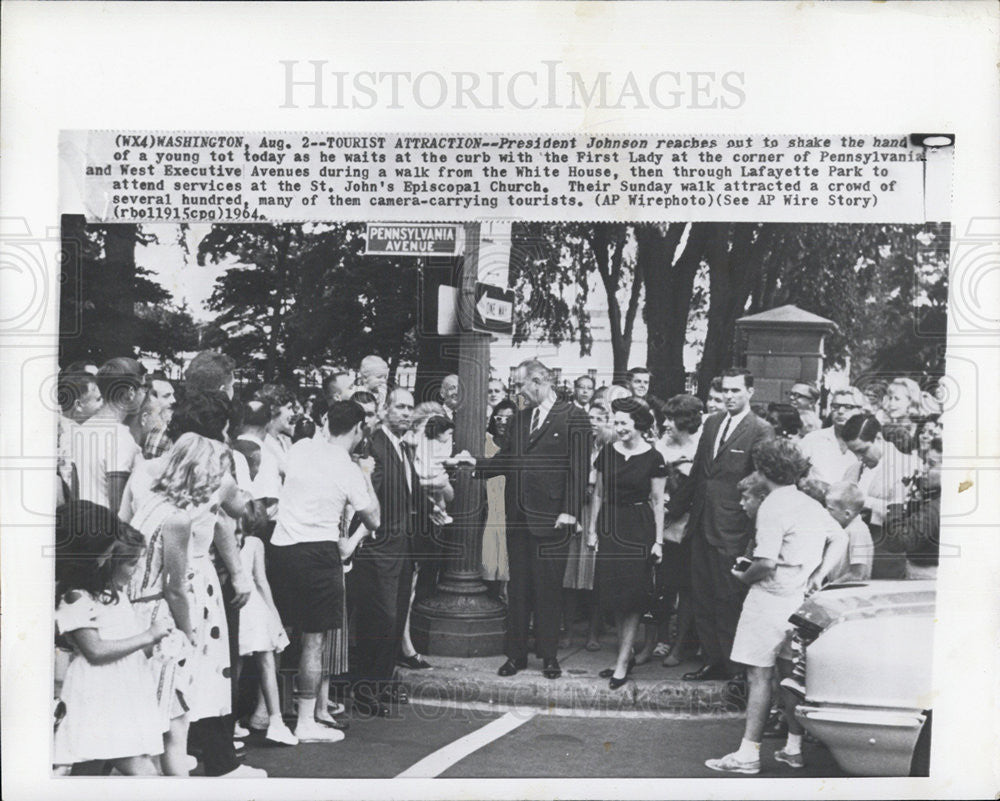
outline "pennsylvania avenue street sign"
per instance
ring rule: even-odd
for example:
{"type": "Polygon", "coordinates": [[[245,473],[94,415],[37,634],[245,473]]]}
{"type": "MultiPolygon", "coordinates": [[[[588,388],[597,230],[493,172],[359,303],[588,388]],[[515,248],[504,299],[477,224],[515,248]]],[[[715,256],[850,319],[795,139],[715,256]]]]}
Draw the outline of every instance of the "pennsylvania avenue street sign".
{"type": "Polygon", "coordinates": [[[375,223],[368,223],[366,227],[366,255],[425,256],[435,255],[448,257],[458,255],[459,251],[458,227],[454,225],[375,223]]]}

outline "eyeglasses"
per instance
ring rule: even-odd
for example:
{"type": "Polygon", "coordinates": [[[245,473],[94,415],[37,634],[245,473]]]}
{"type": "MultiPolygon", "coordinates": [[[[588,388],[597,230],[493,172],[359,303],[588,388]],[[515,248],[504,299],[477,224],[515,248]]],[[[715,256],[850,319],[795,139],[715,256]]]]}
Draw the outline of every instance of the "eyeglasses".
{"type": "Polygon", "coordinates": [[[842,410],[856,410],[862,408],[858,405],[854,404],[837,403],[833,403],[831,406],[831,410],[835,411],[842,410]]]}
{"type": "Polygon", "coordinates": [[[812,397],[810,395],[789,390],[786,395],[791,398],[796,398],[806,400],[812,400],[812,397]]]}

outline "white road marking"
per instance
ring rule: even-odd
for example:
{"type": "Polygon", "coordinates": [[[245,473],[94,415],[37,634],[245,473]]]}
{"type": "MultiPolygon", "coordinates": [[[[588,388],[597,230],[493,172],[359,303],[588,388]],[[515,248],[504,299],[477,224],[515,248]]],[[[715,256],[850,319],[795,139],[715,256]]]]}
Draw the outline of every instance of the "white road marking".
{"type": "Polygon", "coordinates": [[[526,713],[522,712],[517,714],[510,712],[500,718],[430,754],[399,774],[396,778],[434,778],[467,756],[519,727],[535,716],[537,709],[526,713]]]}
{"type": "Polygon", "coordinates": [[[416,699],[411,698],[410,703],[414,705],[422,705],[442,708],[489,712],[508,712],[523,716],[541,715],[547,717],[655,719],[670,720],[724,720],[745,718],[745,712],[728,711],[698,712],[684,712],[667,709],[661,710],[654,709],[580,708],[551,706],[546,708],[474,701],[459,701],[425,698],[416,699]]]}

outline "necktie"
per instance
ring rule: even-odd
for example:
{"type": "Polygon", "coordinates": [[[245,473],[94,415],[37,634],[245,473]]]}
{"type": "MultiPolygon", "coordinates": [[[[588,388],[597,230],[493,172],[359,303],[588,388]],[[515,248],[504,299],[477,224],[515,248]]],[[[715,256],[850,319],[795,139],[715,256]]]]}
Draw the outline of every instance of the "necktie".
{"type": "Polygon", "coordinates": [[[721,437],[720,437],[718,446],[716,450],[716,455],[718,454],[726,440],[729,430],[732,419],[731,415],[727,415],[724,427],[723,426],[721,437]]]}
{"type": "Polygon", "coordinates": [[[408,442],[400,441],[400,451],[402,459],[405,477],[408,489],[412,491],[412,478],[414,450],[413,445],[408,442]]]}
{"type": "Polygon", "coordinates": [[[536,431],[539,425],[540,411],[538,407],[535,407],[532,413],[531,423],[529,433],[532,434],[536,431]]]}

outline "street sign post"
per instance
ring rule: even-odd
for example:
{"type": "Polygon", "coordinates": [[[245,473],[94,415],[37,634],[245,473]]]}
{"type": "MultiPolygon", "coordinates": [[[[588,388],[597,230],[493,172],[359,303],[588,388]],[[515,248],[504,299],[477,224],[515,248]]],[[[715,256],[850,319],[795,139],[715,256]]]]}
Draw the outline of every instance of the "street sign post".
{"type": "Polygon", "coordinates": [[[459,255],[461,251],[462,238],[456,225],[376,223],[367,223],[365,255],[413,256],[438,256],[451,257],[459,255]]]}
{"type": "Polygon", "coordinates": [[[514,322],[513,317],[515,295],[513,290],[476,281],[475,287],[475,301],[473,321],[473,330],[486,333],[501,334],[512,334],[514,322]]]}

